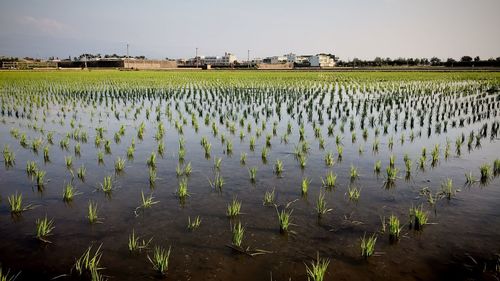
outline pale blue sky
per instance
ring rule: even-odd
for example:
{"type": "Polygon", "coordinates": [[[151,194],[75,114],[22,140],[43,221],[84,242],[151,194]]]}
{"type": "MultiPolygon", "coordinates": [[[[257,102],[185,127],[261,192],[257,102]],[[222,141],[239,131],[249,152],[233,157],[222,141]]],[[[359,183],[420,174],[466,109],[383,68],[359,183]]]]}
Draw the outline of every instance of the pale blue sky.
{"type": "Polygon", "coordinates": [[[197,46],[201,55],[221,55],[228,50],[245,59],[249,48],[253,57],[262,57],[293,52],[300,54],[312,54],[320,52],[334,53],[342,59],[385,57],[459,57],[463,55],[486,57],[500,57],[500,0],[310,0],[306,1],[290,0],[140,0],[0,0],[0,55],[29,56],[47,57],[52,56],[66,57],[85,53],[113,53],[126,54],[126,43],[130,44],[130,55],[145,55],[151,58],[165,58],[193,57],[197,46]]]}

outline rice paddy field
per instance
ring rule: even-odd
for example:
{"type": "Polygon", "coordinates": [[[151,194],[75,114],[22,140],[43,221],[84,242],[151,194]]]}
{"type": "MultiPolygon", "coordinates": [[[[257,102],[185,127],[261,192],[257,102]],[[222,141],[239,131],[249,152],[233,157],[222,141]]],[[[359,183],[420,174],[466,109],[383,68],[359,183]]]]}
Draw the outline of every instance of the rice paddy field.
{"type": "Polygon", "coordinates": [[[423,73],[415,72],[195,72],[191,71],[149,72],[92,71],[56,72],[0,72],[0,148],[2,152],[0,172],[0,280],[392,280],[500,280],[500,146],[500,73],[476,72],[423,73]]]}

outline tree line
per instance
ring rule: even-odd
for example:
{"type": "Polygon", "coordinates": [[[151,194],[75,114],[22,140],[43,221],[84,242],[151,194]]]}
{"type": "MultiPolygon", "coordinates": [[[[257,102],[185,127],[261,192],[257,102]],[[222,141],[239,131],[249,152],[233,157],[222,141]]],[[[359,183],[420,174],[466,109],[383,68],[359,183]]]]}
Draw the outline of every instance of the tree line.
{"type": "Polygon", "coordinates": [[[486,59],[482,59],[478,56],[474,57],[468,56],[464,56],[457,60],[453,58],[449,58],[445,60],[441,60],[440,58],[434,57],[430,59],[426,58],[398,58],[394,59],[377,57],[372,60],[363,60],[356,58],[350,61],[337,60],[336,65],[342,67],[384,67],[395,66],[399,67],[410,66],[434,66],[457,67],[500,67],[500,57],[486,59]]]}

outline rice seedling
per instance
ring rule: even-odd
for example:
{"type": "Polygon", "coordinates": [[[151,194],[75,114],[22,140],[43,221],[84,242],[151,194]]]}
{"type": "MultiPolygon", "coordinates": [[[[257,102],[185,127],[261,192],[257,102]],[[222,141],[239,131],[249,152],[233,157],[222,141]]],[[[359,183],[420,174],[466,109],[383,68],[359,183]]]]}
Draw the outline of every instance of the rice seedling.
{"type": "Polygon", "coordinates": [[[249,174],[251,182],[255,182],[256,180],[257,167],[252,167],[248,169],[249,173],[249,174]]]}
{"type": "Polygon", "coordinates": [[[182,167],[181,164],[178,164],[176,168],[176,173],[177,177],[179,177],[183,175],[183,171],[184,172],[182,167]]]}
{"type": "Polygon", "coordinates": [[[155,246],[152,258],[148,255],[147,257],[150,262],[153,266],[153,269],[162,275],[166,275],[169,265],[169,260],[171,252],[171,247],[168,248],[168,250],[160,246],[155,246]]]}
{"type": "Polygon", "coordinates": [[[112,192],[113,188],[112,176],[105,176],[103,179],[103,183],[100,184],[100,188],[103,192],[108,193],[108,194],[112,192]]]}
{"type": "Polygon", "coordinates": [[[485,183],[490,179],[491,175],[491,168],[488,164],[484,164],[480,166],[481,180],[482,183],[485,183]]]}
{"type": "Polygon", "coordinates": [[[298,158],[301,169],[304,169],[307,163],[307,159],[305,155],[304,154],[300,154],[298,158]]]}
{"type": "Polygon", "coordinates": [[[66,165],[67,168],[71,168],[72,166],[72,157],[70,156],[66,156],[64,157],[66,165]]]}
{"type": "Polygon", "coordinates": [[[188,178],[191,175],[192,171],[192,166],[190,161],[189,164],[188,162],[184,168],[183,174],[184,173],[188,178]]]}
{"type": "Polygon", "coordinates": [[[360,197],[360,194],[361,190],[354,186],[350,186],[348,189],[347,194],[350,201],[358,201],[360,197]]]}
{"type": "Polygon", "coordinates": [[[500,175],[500,159],[495,159],[493,163],[493,174],[496,176],[500,175]]]}
{"type": "Polygon", "coordinates": [[[18,278],[21,273],[22,272],[18,272],[17,274],[11,274],[9,269],[7,272],[4,272],[0,266],[0,281],[14,281],[18,278]]]}
{"type": "Polygon", "coordinates": [[[97,203],[90,201],[89,200],[88,206],[88,210],[87,217],[90,223],[92,224],[96,223],[100,223],[100,219],[98,216],[98,208],[97,203]]]}
{"type": "Polygon", "coordinates": [[[201,224],[201,221],[200,216],[196,216],[194,220],[190,220],[192,219],[189,217],[188,218],[188,224],[187,228],[191,231],[193,231],[199,228],[201,224]]]}
{"type": "Polygon", "coordinates": [[[223,186],[224,186],[225,182],[224,178],[219,174],[216,174],[214,180],[212,181],[209,180],[209,184],[214,188],[220,190],[222,190],[223,186]]]}
{"type": "Polygon", "coordinates": [[[350,177],[351,181],[356,179],[360,176],[359,175],[357,168],[353,165],[351,165],[350,170],[350,177]]]}
{"type": "Polygon", "coordinates": [[[305,177],[303,177],[301,183],[301,187],[302,195],[306,195],[308,192],[309,187],[310,183],[311,182],[309,178],[305,177]]]}
{"type": "Polygon", "coordinates": [[[32,141],[31,146],[33,152],[37,153],[42,144],[42,142],[43,142],[41,138],[37,138],[32,141]]]}
{"type": "Polygon", "coordinates": [[[118,157],[115,162],[115,172],[118,173],[122,172],[124,170],[125,166],[125,159],[124,159],[120,157],[118,157]]]}
{"type": "Polygon", "coordinates": [[[130,252],[139,251],[141,251],[147,249],[149,245],[152,240],[152,238],[151,238],[147,241],[143,239],[141,241],[141,237],[135,235],[135,230],[133,229],[131,234],[129,235],[128,242],[128,248],[130,252]]]}
{"type": "Polygon", "coordinates": [[[419,168],[422,170],[426,169],[425,168],[426,158],[425,156],[421,156],[419,159],[419,168]]]}
{"type": "Polygon", "coordinates": [[[451,197],[455,195],[457,191],[457,190],[454,189],[452,179],[448,178],[441,184],[441,189],[440,196],[446,197],[449,201],[451,198],[451,197]]]}
{"type": "Polygon", "coordinates": [[[53,219],[49,220],[46,215],[44,218],[36,220],[36,238],[40,240],[41,241],[50,243],[51,242],[47,240],[47,237],[51,235],[54,228],[54,223],[53,219]]]}
{"type": "Polygon", "coordinates": [[[5,145],[3,151],[4,163],[6,167],[12,167],[15,163],[15,153],[10,150],[8,145],[5,145]]]}
{"type": "Polygon", "coordinates": [[[287,208],[283,208],[280,212],[276,207],[276,212],[277,212],[280,229],[280,233],[285,233],[289,231],[289,228],[292,224],[291,216],[293,212],[293,208],[292,210],[288,210],[287,208]]]}
{"type": "Polygon", "coordinates": [[[407,175],[411,174],[412,165],[412,161],[410,159],[406,159],[405,161],[405,165],[406,173],[407,175]]]}
{"type": "Polygon", "coordinates": [[[431,162],[433,167],[434,166],[436,165],[436,164],[439,160],[439,144],[436,144],[431,152],[432,162],[431,162]]]}
{"type": "Polygon", "coordinates": [[[275,202],[275,190],[274,187],[272,191],[266,191],[264,195],[263,205],[268,206],[273,205],[275,202]]]}
{"type": "Polygon", "coordinates": [[[105,153],[107,154],[111,154],[111,141],[109,140],[105,140],[104,149],[105,149],[105,153]]]}
{"type": "Polygon", "coordinates": [[[325,156],[325,162],[326,166],[330,167],[334,165],[334,159],[333,152],[329,151],[325,156]]]}
{"type": "Polygon", "coordinates": [[[337,145],[337,147],[338,159],[339,159],[341,160],[343,156],[343,146],[339,145],[337,145]]]}
{"type": "Polygon", "coordinates": [[[395,159],[394,155],[390,155],[389,160],[389,167],[394,168],[395,166],[395,159]]]}
{"type": "Polygon", "coordinates": [[[241,165],[245,165],[246,163],[246,161],[247,153],[243,152],[241,152],[240,157],[240,161],[241,165]]]}
{"type": "Polygon", "coordinates": [[[413,207],[413,205],[410,209],[410,225],[416,230],[420,230],[422,229],[424,225],[426,225],[428,220],[428,216],[427,212],[423,211],[423,207],[422,205],[419,207],[413,207]]]}
{"type": "Polygon", "coordinates": [[[366,232],[365,235],[361,238],[361,242],[360,246],[361,250],[361,256],[365,258],[367,258],[371,256],[375,253],[375,246],[377,239],[376,233],[369,237],[366,237],[366,232]]]}
{"type": "Polygon", "coordinates": [[[46,172],[41,170],[36,170],[35,175],[36,183],[39,190],[42,190],[45,184],[44,180],[45,178],[46,172]]]}
{"type": "Polygon", "coordinates": [[[274,173],[275,171],[276,175],[281,176],[281,173],[283,173],[283,162],[281,160],[277,159],[276,160],[276,164],[274,166],[274,173]]]}
{"type": "Polygon", "coordinates": [[[435,206],[438,200],[442,199],[441,193],[437,192],[433,194],[431,190],[427,187],[425,187],[420,191],[420,195],[425,197],[426,198],[428,203],[432,206],[435,206]]]}
{"type": "Polygon", "coordinates": [[[237,247],[240,248],[241,248],[242,243],[244,235],[245,230],[243,226],[242,227],[241,222],[238,222],[237,224],[232,227],[232,245],[237,247]]]}
{"type": "Polygon", "coordinates": [[[376,153],[379,151],[379,146],[380,142],[378,138],[376,138],[373,143],[372,146],[372,150],[375,154],[376,153]]]}
{"type": "Polygon", "coordinates": [[[324,193],[320,192],[318,198],[316,202],[316,209],[318,217],[320,218],[327,213],[333,210],[328,208],[327,209],[327,205],[324,193]]]}
{"type": "Polygon", "coordinates": [[[127,156],[129,159],[133,159],[134,158],[135,148],[134,146],[129,146],[127,149],[127,156]]]}
{"type": "Polygon", "coordinates": [[[30,176],[34,175],[37,169],[38,169],[36,163],[33,161],[27,161],[26,168],[26,173],[30,176]]]}
{"type": "Polygon", "coordinates": [[[217,158],[217,156],[214,160],[214,169],[219,170],[220,170],[220,167],[222,162],[222,158],[217,158]]]}
{"type": "Polygon", "coordinates": [[[104,163],[104,155],[102,151],[98,151],[97,155],[98,161],[99,165],[100,164],[104,163]]]}
{"type": "Polygon", "coordinates": [[[325,278],[326,272],[328,268],[330,261],[329,259],[324,259],[319,257],[319,253],[317,253],[317,257],[315,261],[311,261],[309,266],[306,265],[306,270],[308,278],[308,280],[315,281],[323,281],[325,278]]]}
{"type": "Polygon", "coordinates": [[[158,179],[157,175],[156,170],[150,167],[149,170],[149,182],[151,186],[155,186],[153,185],[155,184],[157,179],[158,179]]]}
{"type": "MultiPolygon", "coordinates": [[[[165,151],[165,144],[162,142],[161,142],[158,144],[157,151],[160,156],[163,156],[165,151]]],[[[179,159],[183,159],[185,155],[185,153],[184,149],[180,149],[178,153],[179,159]]],[[[133,156],[133,151],[132,154],[133,156]]]]}
{"type": "Polygon", "coordinates": [[[141,191],[141,205],[138,207],[143,209],[150,208],[154,205],[158,203],[160,202],[158,201],[154,201],[154,198],[152,194],[145,196],[143,191],[141,191]]]}
{"type": "Polygon", "coordinates": [[[74,151],[75,155],[79,156],[80,154],[81,156],[81,147],[80,143],[77,143],[74,148],[74,151]]]}
{"type": "Polygon", "coordinates": [[[86,169],[84,165],[80,166],[77,170],[77,176],[80,180],[84,181],[86,173],[86,169]]]}
{"type": "Polygon", "coordinates": [[[205,157],[208,158],[210,157],[211,151],[211,142],[210,144],[207,140],[206,142],[204,142],[203,146],[205,154],[205,157]]]}
{"type": "Polygon", "coordinates": [[[261,157],[263,162],[266,162],[267,160],[267,155],[268,151],[266,147],[264,147],[261,152],[261,157]]]}
{"type": "Polygon", "coordinates": [[[227,213],[226,213],[228,217],[234,217],[240,215],[241,205],[241,201],[239,201],[235,198],[234,197],[232,201],[227,207],[227,213]]]}
{"type": "Polygon", "coordinates": [[[466,183],[467,185],[471,185],[477,182],[478,181],[474,175],[473,176],[472,172],[470,172],[465,174],[466,179],[466,183]]]}
{"type": "Polygon", "coordinates": [[[374,171],[377,175],[378,174],[381,172],[381,164],[382,164],[380,160],[377,160],[374,165],[374,171]]]}
{"type": "Polygon", "coordinates": [[[445,147],[444,155],[445,159],[449,159],[448,158],[450,154],[450,149],[451,145],[449,140],[447,139],[445,147]]]}
{"type": "Polygon", "coordinates": [[[50,160],[50,156],[49,151],[50,150],[49,146],[45,146],[44,149],[43,153],[44,157],[44,161],[47,162],[51,161],[50,160]]]}
{"type": "Polygon", "coordinates": [[[18,194],[16,191],[16,193],[9,196],[8,195],[8,200],[10,208],[10,212],[13,214],[19,214],[32,208],[32,206],[31,204],[24,206],[23,205],[22,200],[23,202],[22,195],[23,194],[18,194]]]}
{"type": "Polygon", "coordinates": [[[69,148],[69,138],[65,138],[60,140],[60,145],[61,149],[66,150],[69,148]]]}
{"type": "Polygon", "coordinates": [[[335,174],[331,171],[330,170],[327,174],[325,179],[322,178],[322,182],[323,186],[330,189],[335,187],[336,183],[337,175],[335,174]]]}
{"type": "Polygon", "coordinates": [[[182,200],[191,195],[189,193],[188,190],[188,186],[187,179],[184,178],[179,181],[178,187],[176,193],[178,197],[182,200]]]}
{"type": "Polygon", "coordinates": [[[68,183],[64,186],[63,191],[63,201],[67,202],[71,202],[75,196],[82,194],[76,190],[73,186],[72,183],[68,183]]]}
{"type": "Polygon", "coordinates": [[[389,218],[389,224],[388,222],[389,228],[389,239],[390,237],[391,241],[395,241],[399,239],[401,234],[402,226],[400,226],[400,222],[398,218],[396,216],[392,215],[389,218]]]}
{"type": "Polygon", "coordinates": [[[457,155],[460,156],[461,154],[461,148],[463,144],[464,140],[465,139],[461,136],[458,136],[455,141],[455,150],[457,155]]]}
{"type": "Polygon", "coordinates": [[[103,268],[100,265],[100,261],[102,257],[102,253],[101,251],[102,243],[93,254],[92,251],[92,246],[89,246],[85,252],[77,259],[73,267],[79,276],[88,276],[90,280],[97,281],[103,281],[104,279],[100,272],[103,268]]]}
{"type": "Polygon", "coordinates": [[[249,144],[249,149],[252,151],[256,150],[255,149],[255,140],[256,140],[254,136],[253,135],[250,139],[249,144]]]}
{"type": "Polygon", "coordinates": [[[231,155],[233,151],[233,144],[231,140],[228,140],[226,144],[226,153],[229,155],[231,155]]]}
{"type": "Polygon", "coordinates": [[[156,168],[156,153],[152,152],[151,152],[150,156],[147,161],[147,164],[149,167],[156,168]]]}
{"type": "Polygon", "coordinates": [[[386,170],[386,184],[391,185],[395,183],[395,181],[398,177],[398,175],[399,169],[389,166],[386,170]]]}

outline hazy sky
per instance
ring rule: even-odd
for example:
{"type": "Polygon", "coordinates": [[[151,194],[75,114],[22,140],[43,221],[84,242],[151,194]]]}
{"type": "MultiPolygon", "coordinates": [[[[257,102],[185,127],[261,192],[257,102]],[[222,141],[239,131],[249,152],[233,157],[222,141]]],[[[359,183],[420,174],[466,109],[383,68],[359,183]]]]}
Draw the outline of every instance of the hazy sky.
{"type": "Polygon", "coordinates": [[[300,54],[333,53],[343,59],[385,57],[451,57],[458,58],[463,55],[480,56],[484,58],[500,56],[500,0],[272,0],[77,0],[0,0],[0,55],[48,57],[52,56],[65,57],[78,55],[85,52],[126,54],[126,44],[130,43],[130,55],[145,55],[151,58],[193,57],[198,46],[200,55],[221,55],[226,51],[233,52],[240,58],[247,58],[247,50],[251,49],[251,57],[262,57],[292,52],[300,54]]]}

